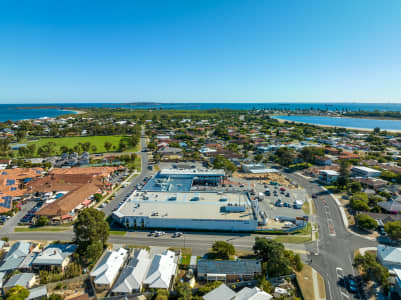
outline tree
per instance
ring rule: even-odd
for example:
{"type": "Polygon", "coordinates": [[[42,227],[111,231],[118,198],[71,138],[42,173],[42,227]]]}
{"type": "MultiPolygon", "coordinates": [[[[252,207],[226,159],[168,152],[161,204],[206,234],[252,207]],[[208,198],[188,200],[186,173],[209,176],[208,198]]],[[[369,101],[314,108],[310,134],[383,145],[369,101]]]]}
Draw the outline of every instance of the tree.
{"type": "Polygon", "coordinates": [[[348,161],[344,160],[340,160],[340,165],[339,176],[337,180],[337,185],[341,188],[343,188],[348,184],[350,175],[349,169],[349,165],[348,161]]]}
{"type": "Polygon", "coordinates": [[[360,266],[362,268],[364,275],[367,279],[375,281],[384,286],[388,285],[388,281],[389,275],[388,269],[381,265],[376,259],[375,255],[368,252],[366,252],[364,256],[359,254],[355,256],[354,262],[356,266],[360,266]]]}
{"type": "Polygon", "coordinates": [[[110,149],[111,149],[112,145],[113,144],[107,141],[104,143],[104,147],[108,153],[110,149]]]}
{"type": "Polygon", "coordinates": [[[192,290],[188,283],[180,282],[179,282],[176,287],[175,291],[177,292],[178,296],[178,300],[191,300],[192,298],[192,290]]]}
{"type": "Polygon", "coordinates": [[[167,291],[162,289],[158,289],[157,292],[157,296],[156,294],[155,300],[168,300],[168,293],[167,291]]]}
{"type": "Polygon", "coordinates": [[[55,293],[51,294],[48,298],[48,300],[62,300],[63,298],[61,295],[57,294],[53,294],[55,293]]]}
{"type": "Polygon", "coordinates": [[[367,195],[367,194],[360,192],[358,193],[356,193],[351,197],[350,202],[350,207],[355,210],[358,211],[368,211],[370,210],[369,205],[369,199],[367,195]]]}
{"type": "Polygon", "coordinates": [[[384,225],[384,229],[387,233],[392,239],[401,239],[401,222],[399,221],[394,221],[392,222],[388,222],[384,225]]]}
{"type": "Polygon", "coordinates": [[[284,244],[268,239],[264,238],[256,237],[254,246],[253,247],[254,253],[265,263],[264,265],[269,276],[272,277],[281,276],[291,274],[291,270],[290,266],[291,262],[285,254],[284,244]]]}
{"type": "Polygon", "coordinates": [[[102,198],[102,194],[98,193],[96,193],[95,195],[94,193],[94,198],[96,202],[100,202],[101,201],[103,197],[102,198]]]}
{"type": "Polygon", "coordinates": [[[212,246],[212,251],[215,252],[216,256],[223,259],[228,259],[230,256],[235,254],[235,249],[233,245],[224,241],[216,241],[212,246]]]}
{"type": "Polygon", "coordinates": [[[39,226],[43,226],[47,225],[49,221],[47,217],[45,216],[40,216],[37,220],[36,225],[39,226]]]}
{"type": "Polygon", "coordinates": [[[277,150],[275,154],[276,154],[276,161],[283,166],[285,166],[287,167],[294,162],[295,158],[295,155],[294,150],[291,149],[286,147],[282,147],[277,150]]]}
{"type": "Polygon", "coordinates": [[[380,133],[380,128],[379,127],[375,127],[373,131],[376,135],[377,134],[380,133]]]}
{"type": "Polygon", "coordinates": [[[22,300],[26,299],[29,295],[29,290],[24,287],[20,286],[21,285],[16,285],[10,289],[6,296],[6,300],[22,300]]]}
{"type": "Polygon", "coordinates": [[[209,282],[204,285],[200,286],[198,290],[198,294],[202,296],[206,294],[220,286],[223,283],[219,281],[212,281],[214,282],[209,282]]]}
{"type": "Polygon", "coordinates": [[[19,141],[23,140],[26,136],[26,131],[22,130],[20,130],[16,132],[16,137],[18,141],[19,141]]]}
{"type": "Polygon", "coordinates": [[[260,289],[270,294],[273,292],[273,289],[271,284],[270,281],[266,280],[267,279],[263,276],[259,281],[259,283],[258,285],[260,289]]]}
{"type": "Polygon", "coordinates": [[[216,169],[223,169],[229,172],[233,173],[237,169],[234,163],[229,160],[223,156],[219,155],[215,157],[215,158],[213,161],[213,168],[216,169]]]}
{"type": "Polygon", "coordinates": [[[349,186],[352,193],[360,192],[362,189],[361,183],[357,181],[353,181],[350,185],[351,186],[349,186]]]}
{"type": "Polygon", "coordinates": [[[80,256],[84,258],[87,263],[90,263],[94,261],[101,255],[102,251],[106,244],[109,234],[109,227],[108,223],[104,219],[105,216],[103,212],[93,208],[86,208],[79,213],[77,220],[74,224],[75,241],[78,245],[78,249],[77,251],[80,256]]]}
{"type": "Polygon", "coordinates": [[[256,154],[254,158],[255,160],[255,161],[259,162],[263,159],[263,155],[261,154],[256,154]]]}
{"type": "Polygon", "coordinates": [[[360,228],[368,230],[372,230],[377,228],[377,221],[373,218],[366,214],[358,214],[356,218],[357,224],[360,228]]]}

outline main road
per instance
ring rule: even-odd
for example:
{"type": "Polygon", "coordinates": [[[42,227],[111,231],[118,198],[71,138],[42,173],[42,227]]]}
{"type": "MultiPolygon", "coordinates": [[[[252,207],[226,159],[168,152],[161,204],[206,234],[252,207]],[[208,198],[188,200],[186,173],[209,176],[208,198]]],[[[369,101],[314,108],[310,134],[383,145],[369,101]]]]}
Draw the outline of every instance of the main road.
{"type": "MultiPolygon", "coordinates": [[[[207,233],[209,232],[189,233],[185,232],[181,237],[174,238],[172,232],[168,232],[164,235],[159,237],[149,236],[149,232],[143,231],[127,232],[124,236],[110,234],[108,242],[114,244],[127,245],[150,246],[167,247],[192,248],[193,254],[201,256],[206,253],[211,249],[213,243],[218,240],[223,240],[233,244],[236,249],[242,252],[251,252],[255,240],[256,234],[242,233],[207,233]]],[[[49,240],[72,241],[74,237],[73,231],[71,229],[58,232],[15,232],[7,234],[0,234],[0,236],[6,236],[13,240],[49,240]]],[[[290,249],[304,256],[307,254],[306,249],[304,244],[285,244],[286,248],[290,249]]]]}
{"type": "Polygon", "coordinates": [[[354,275],[353,260],[354,254],[357,249],[364,247],[372,247],[377,246],[377,242],[365,239],[359,236],[353,234],[346,228],[342,219],[339,207],[331,195],[317,183],[293,172],[293,174],[286,174],[291,180],[303,187],[310,196],[316,193],[317,197],[313,199],[316,207],[316,221],[319,227],[319,238],[317,243],[307,244],[308,250],[312,253],[317,253],[309,256],[311,266],[317,270],[325,278],[325,283],[327,299],[331,299],[335,300],[342,299],[350,299],[354,297],[338,284],[339,278],[350,274],[354,275]]]}

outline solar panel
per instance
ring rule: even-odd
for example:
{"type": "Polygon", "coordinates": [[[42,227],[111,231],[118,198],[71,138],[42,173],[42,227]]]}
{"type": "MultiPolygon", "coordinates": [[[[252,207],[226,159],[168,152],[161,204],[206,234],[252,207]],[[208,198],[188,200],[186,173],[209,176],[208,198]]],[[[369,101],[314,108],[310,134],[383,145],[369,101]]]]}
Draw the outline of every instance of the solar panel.
{"type": "Polygon", "coordinates": [[[11,179],[8,179],[6,183],[6,185],[14,185],[15,184],[15,180],[11,179]]]}

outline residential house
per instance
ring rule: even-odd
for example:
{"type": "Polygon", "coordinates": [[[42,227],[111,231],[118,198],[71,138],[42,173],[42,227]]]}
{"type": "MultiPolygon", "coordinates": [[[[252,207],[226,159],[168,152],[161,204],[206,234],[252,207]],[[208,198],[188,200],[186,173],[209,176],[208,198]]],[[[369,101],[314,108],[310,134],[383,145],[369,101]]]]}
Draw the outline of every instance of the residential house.
{"type": "Polygon", "coordinates": [[[34,273],[19,273],[12,276],[3,287],[4,292],[6,293],[13,287],[17,285],[24,287],[28,289],[29,289],[35,285],[36,281],[36,277],[34,273]]]}
{"type": "Polygon", "coordinates": [[[356,177],[378,177],[381,175],[381,171],[379,170],[374,169],[362,166],[353,166],[351,169],[352,175],[356,177]]]}
{"type": "Polygon", "coordinates": [[[164,147],[158,150],[158,151],[162,160],[171,160],[182,159],[183,155],[183,151],[181,148],[173,147],[164,147]]]}
{"type": "Polygon", "coordinates": [[[236,260],[232,261],[228,260],[217,260],[199,259],[198,262],[198,279],[205,281],[215,281],[232,282],[246,280],[251,280],[258,276],[262,274],[262,268],[260,260],[236,260]]]}
{"type": "Polygon", "coordinates": [[[337,180],[339,176],[339,172],[338,172],[334,170],[320,170],[319,173],[319,181],[323,183],[324,184],[330,184],[336,181],[337,180]]]}
{"type": "Polygon", "coordinates": [[[177,259],[174,252],[168,250],[160,254],[158,254],[153,257],[152,261],[145,279],[142,283],[149,288],[164,289],[170,289],[177,269],[177,265],[176,261],[177,259]]]}
{"type": "Polygon", "coordinates": [[[321,166],[328,166],[332,165],[332,160],[326,156],[319,156],[315,158],[315,164],[321,166]]]}
{"type": "Polygon", "coordinates": [[[223,283],[218,287],[202,297],[205,300],[272,300],[273,296],[261,290],[257,287],[249,288],[250,287],[245,287],[238,292],[236,292],[231,289],[223,283]]]}
{"type": "Polygon", "coordinates": [[[23,242],[19,241],[15,243],[11,246],[11,247],[7,254],[6,254],[0,267],[0,272],[4,272],[11,271],[18,269],[20,265],[28,254],[31,252],[32,248],[32,244],[28,242],[23,242]]]}
{"type": "Polygon", "coordinates": [[[132,294],[130,293],[141,291],[143,282],[148,271],[151,261],[149,253],[145,250],[142,249],[135,251],[134,255],[126,266],[122,271],[119,277],[113,287],[112,292],[114,294],[132,294]]]}
{"type": "Polygon", "coordinates": [[[72,255],[76,251],[77,246],[73,244],[53,244],[50,245],[35,257],[32,263],[33,268],[40,269],[52,269],[57,267],[64,271],[69,262],[72,255]]]}
{"type": "Polygon", "coordinates": [[[363,177],[359,178],[354,179],[359,182],[363,185],[375,190],[381,189],[387,185],[387,182],[384,180],[376,178],[368,178],[363,177]]]}
{"type": "Polygon", "coordinates": [[[38,287],[29,289],[29,294],[28,298],[25,299],[27,300],[46,300],[47,298],[47,289],[46,285],[43,285],[38,287]]]}
{"type": "Polygon", "coordinates": [[[110,289],[117,277],[119,272],[126,260],[128,253],[128,251],[122,248],[117,249],[119,250],[111,251],[107,251],[106,253],[96,267],[90,274],[90,278],[91,278],[94,284],[95,288],[99,290],[110,289]]]}
{"type": "Polygon", "coordinates": [[[401,269],[401,248],[392,247],[385,245],[381,245],[381,244],[377,246],[377,258],[380,263],[385,267],[389,269],[390,271],[394,269],[401,269]]]}

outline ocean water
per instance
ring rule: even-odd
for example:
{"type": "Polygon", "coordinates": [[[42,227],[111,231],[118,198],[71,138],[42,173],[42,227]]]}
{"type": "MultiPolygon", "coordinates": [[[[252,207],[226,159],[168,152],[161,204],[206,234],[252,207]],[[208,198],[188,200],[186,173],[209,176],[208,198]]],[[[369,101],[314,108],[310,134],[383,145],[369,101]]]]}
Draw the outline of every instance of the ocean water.
{"type": "Polygon", "coordinates": [[[395,120],[376,120],[372,119],[352,118],[331,117],[321,116],[312,116],[295,115],[291,116],[278,116],[274,118],[290,121],[300,122],[317,125],[327,125],[339,127],[353,128],[368,129],[373,129],[377,127],[384,130],[394,130],[401,131],[401,121],[395,120]]]}
{"type": "Polygon", "coordinates": [[[31,105],[0,105],[0,122],[11,120],[13,121],[29,119],[34,119],[44,117],[56,117],[60,115],[66,114],[73,113],[73,111],[65,111],[61,109],[51,108],[35,108],[31,105]],[[21,107],[30,107],[26,109],[21,107]]]}
{"type": "Polygon", "coordinates": [[[61,109],[101,107],[114,108],[149,109],[159,109],[163,110],[176,109],[186,110],[195,109],[205,110],[210,109],[244,109],[248,110],[255,109],[287,109],[292,110],[313,109],[338,111],[356,111],[360,110],[371,111],[377,110],[382,111],[401,111],[401,103],[332,103],[328,104],[322,103],[257,103],[246,102],[242,103],[134,103],[130,104],[106,103],[74,103],[52,104],[0,104],[0,121],[30,119],[44,117],[54,117],[68,113],[61,109]],[[38,108],[46,106],[46,108],[38,108]]]}

